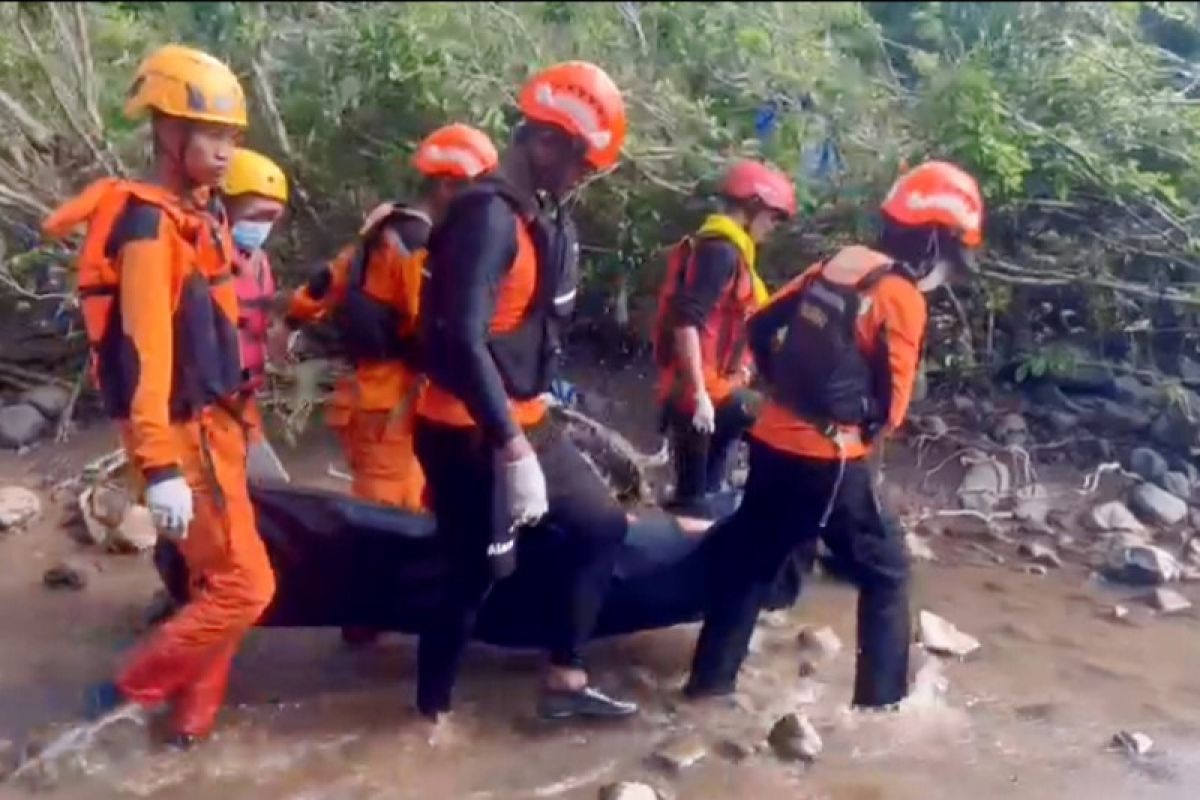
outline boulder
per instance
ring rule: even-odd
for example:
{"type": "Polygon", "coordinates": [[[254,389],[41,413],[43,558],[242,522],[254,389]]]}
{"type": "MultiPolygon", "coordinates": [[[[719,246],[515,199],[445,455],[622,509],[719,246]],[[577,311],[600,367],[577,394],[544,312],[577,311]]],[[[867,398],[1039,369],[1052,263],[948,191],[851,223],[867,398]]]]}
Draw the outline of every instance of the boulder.
{"type": "Polygon", "coordinates": [[[34,407],[45,417],[49,420],[56,420],[63,414],[70,400],[70,393],[67,389],[54,385],[44,385],[29,390],[22,394],[19,402],[34,407]]]}
{"type": "Polygon", "coordinates": [[[1180,593],[1172,589],[1159,587],[1145,597],[1147,604],[1164,615],[1179,614],[1192,608],[1192,603],[1180,593]]]}
{"type": "Polygon", "coordinates": [[[1172,452],[1187,454],[1196,443],[1200,429],[1200,421],[1189,415],[1186,410],[1173,406],[1164,410],[1154,419],[1150,429],[1150,437],[1155,443],[1172,452]]]}
{"type": "Polygon", "coordinates": [[[954,395],[951,401],[952,406],[955,412],[962,415],[967,415],[974,416],[977,412],[976,403],[974,399],[965,395],[954,395]]]}
{"type": "Polygon", "coordinates": [[[1124,532],[1141,534],[1145,532],[1146,528],[1124,504],[1118,501],[1112,501],[1093,507],[1087,520],[1094,529],[1101,532],[1124,532]]]}
{"type": "Polygon", "coordinates": [[[7,739],[0,739],[0,783],[6,781],[18,767],[20,758],[20,753],[14,742],[7,739]]]}
{"type": "Polygon", "coordinates": [[[1134,513],[1149,524],[1174,525],[1187,518],[1188,508],[1186,501],[1175,496],[1151,483],[1141,483],[1131,491],[1129,506],[1134,513]]]}
{"type": "Polygon", "coordinates": [[[77,559],[68,559],[45,571],[43,578],[43,584],[46,588],[54,590],[66,590],[79,591],[84,589],[87,585],[91,568],[88,564],[77,559]]]}
{"type": "Polygon", "coordinates": [[[1014,517],[1018,522],[1025,523],[1024,527],[1032,529],[1043,529],[1048,527],[1048,520],[1051,509],[1045,489],[1041,485],[1036,484],[1019,490],[1018,497],[1013,510],[1014,517]]]}
{"type": "Polygon", "coordinates": [[[1072,435],[1078,431],[1080,423],[1080,417],[1076,414],[1064,411],[1055,410],[1048,413],[1045,417],[1046,423],[1054,435],[1060,437],[1072,435]]]}
{"type": "Polygon", "coordinates": [[[926,539],[913,533],[907,533],[905,536],[905,543],[909,556],[916,561],[937,562],[937,557],[926,539]]]}
{"type": "Polygon", "coordinates": [[[1033,542],[1023,542],[1019,547],[1018,551],[1021,556],[1030,560],[1035,564],[1048,568],[1061,568],[1064,562],[1053,547],[1041,542],[1033,542]]]}
{"type": "Polygon", "coordinates": [[[963,658],[978,650],[982,646],[978,640],[956,628],[953,624],[930,612],[922,610],[919,615],[918,622],[920,642],[926,650],[937,655],[953,656],[963,658]]]}
{"type": "Polygon", "coordinates": [[[1200,470],[1187,458],[1176,457],[1172,459],[1170,466],[1172,471],[1182,473],[1187,479],[1192,487],[1200,486],[1200,470]]]}
{"type": "Polygon", "coordinates": [[[41,501],[35,493],[22,487],[14,486],[0,487],[0,532],[22,528],[37,519],[41,513],[41,501]]]}
{"type": "Polygon", "coordinates": [[[1104,399],[1089,399],[1085,406],[1088,410],[1084,420],[1085,426],[1100,436],[1125,436],[1140,433],[1151,426],[1152,418],[1148,412],[1139,408],[1104,399]]]}
{"type": "Polygon", "coordinates": [[[998,461],[990,461],[971,465],[964,475],[957,492],[961,507],[983,513],[991,513],[1011,488],[1011,479],[1008,466],[998,461]]]}
{"type": "Polygon", "coordinates": [[[658,800],[658,793],[651,787],[643,783],[623,782],[603,787],[599,792],[598,800],[658,800]]]}
{"type": "Polygon", "coordinates": [[[807,654],[814,656],[822,660],[828,660],[837,656],[843,648],[841,640],[831,628],[827,627],[816,628],[812,627],[806,627],[798,634],[798,642],[802,651],[807,654]]]}
{"type": "Polygon", "coordinates": [[[1015,413],[1008,413],[1002,417],[993,429],[992,435],[995,440],[1006,447],[1024,447],[1028,445],[1031,438],[1027,422],[1021,414],[1015,413]]]}
{"type": "Polygon", "coordinates": [[[930,437],[939,438],[949,433],[950,427],[943,417],[931,414],[917,419],[917,426],[921,433],[930,437]]]}
{"type": "Polygon", "coordinates": [[[1133,375],[1122,375],[1115,378],[1113,385],[1113,397],[1118,401],[1129,404],[1147,407],[1160,405],[1166,400],[1161,385],[1147,385],[1133,375]]]}
{"type": "Polygon", "coordinates": [[[1149,482],[1157,482],[1165,476],[1169,469],[1167,459],[1153,449],[1146,447],[1138,447],[1131,451],[1129,458],[1129,469],[1136,474],[1143,480],[1149,482]]]}
{"type": "Polygon", "coordinates": [[[1136,585],[1158,585],[1178,580],[1181,575],[1181,566],[1174,556],[1162,549],[1128,537],[1120,537],[1111,544],[1106,560],[1105,574],[1110,580],[1136,585]]]}
{"type": "Polygon", "coordinates": [[[1186,475],[1180,472],[1171,471],[1166,473],[1158,483],[1162,488],[1173,495],[1186,501],[1190,498],[1192,486],[1192,483],[1186,475]]]}
{"type": "Polygon", "coordinates": [[[822,754],[823,743],[819,733],[805,715],[791,713],[779,719],[770,731],[768,742],[778,757],[783,760],[813,762],[822,754]]]}
{"type": "Polygon", "coordinates": [[[82,518],[90,541],[116,552],[139,552],[151,549],[157,540],[157,530],[149,511],[145,506],[133,504],[129,495],[123,488],[103,485],[86,489],[80,494],[79,505],[82,518]]]}
{"type": "Polygon", "coordinates": [[[1153,749],[1154,745],[1153,739],[1144,733],[1133,731],[1121,731],[1114,735],[1110,743],[1110,749],[1120,751],[1130,756],[1139,757],[1146,755],[1153,749]]]}
{"type": "Polygon", "coordinates": [[[697,736],[690,735],[671,741],[655,752],[654,760],[675,772],[680,772],[698,763],[707,756],[708,749],[703,740],[697,736]]]}
{"type": "Polygon", "coordinates": [[[17,404],[0,409],[0,446],[15,448],[24,447],[34,442],[43,435],[48,425],[48,421],[37,408],[27,404],[17,404]]]}

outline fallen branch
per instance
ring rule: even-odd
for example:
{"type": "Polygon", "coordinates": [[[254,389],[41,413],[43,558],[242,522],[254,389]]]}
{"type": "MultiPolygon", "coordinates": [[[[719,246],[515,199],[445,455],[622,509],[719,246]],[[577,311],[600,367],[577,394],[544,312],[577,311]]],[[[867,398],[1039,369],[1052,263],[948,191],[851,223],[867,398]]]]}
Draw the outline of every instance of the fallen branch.
{"type": "Polygon", "coordinates": [[[70,432],[73,427],[73,420],[75,409],[89,375],[90,371],[90,360],[86,359],[77,376],[66,404],[60,417],[56,431],[55,441],[60,444],[68,441],[70,432]]]}

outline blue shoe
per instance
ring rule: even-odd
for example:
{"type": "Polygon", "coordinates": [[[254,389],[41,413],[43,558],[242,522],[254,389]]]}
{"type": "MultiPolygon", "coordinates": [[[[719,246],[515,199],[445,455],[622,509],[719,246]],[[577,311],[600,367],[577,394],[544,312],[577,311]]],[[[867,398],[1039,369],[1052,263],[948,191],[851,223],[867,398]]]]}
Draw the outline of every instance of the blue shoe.
{"type": "Polygon", "coordinates": [[[114,682],[105,682],[88,687],[85,693],[85,713],[88,720],[93,721],[97,720],[112,712],[127,702],[114,682]]]}

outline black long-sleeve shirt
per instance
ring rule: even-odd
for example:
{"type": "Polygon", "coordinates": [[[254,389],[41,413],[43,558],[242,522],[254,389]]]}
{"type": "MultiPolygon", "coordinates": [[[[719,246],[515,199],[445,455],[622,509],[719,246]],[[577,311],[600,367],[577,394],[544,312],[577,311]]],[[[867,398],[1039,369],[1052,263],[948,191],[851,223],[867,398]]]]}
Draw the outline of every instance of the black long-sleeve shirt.
{"type": "Polygon", "coordinates": [[[702,327],[715,308],[737,271],[740,255],[735,245],[727,240],[718,238],[701,238],[695,244],[692,262],[684,277],[683,284],[673,298],[673,316],[677,327],[702,327]]]}
{"type": "Polygon", "coordinates": [[[431,269],[422,301],[424,351],[430,379],[461,399],[491,445],[498,447],[521,432],[511,414],[503,382],[488,347],[491,321],[495,311],[497,287],[512,266],[517,252],[516,215],[511,205],[499,195],[477,193],[459,197],[429,242],[431,269]]]}

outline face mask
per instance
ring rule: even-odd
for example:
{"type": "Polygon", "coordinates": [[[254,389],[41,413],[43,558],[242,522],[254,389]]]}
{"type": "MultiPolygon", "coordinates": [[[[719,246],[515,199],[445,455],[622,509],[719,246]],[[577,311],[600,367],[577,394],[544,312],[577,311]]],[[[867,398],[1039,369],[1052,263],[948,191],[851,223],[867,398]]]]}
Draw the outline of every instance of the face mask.
{"type": "Polygon", "coordinates": [[[933,266],[927,274],[916,282],[916,286],[920,292],[925,293],[931,292],[944,284],[949,277],[951,272],[951,266],[949,262],[944,259],[939,258],[935,262],[933,266]]]}
{"type": "Polygon", "coordinates": [[[244,251],[252,252],[261,248],[270,234],[273,223],[249,220],[243,220],[235,223],[232,228],[231,232],[233,240],[236,246],[244,251]]]}

